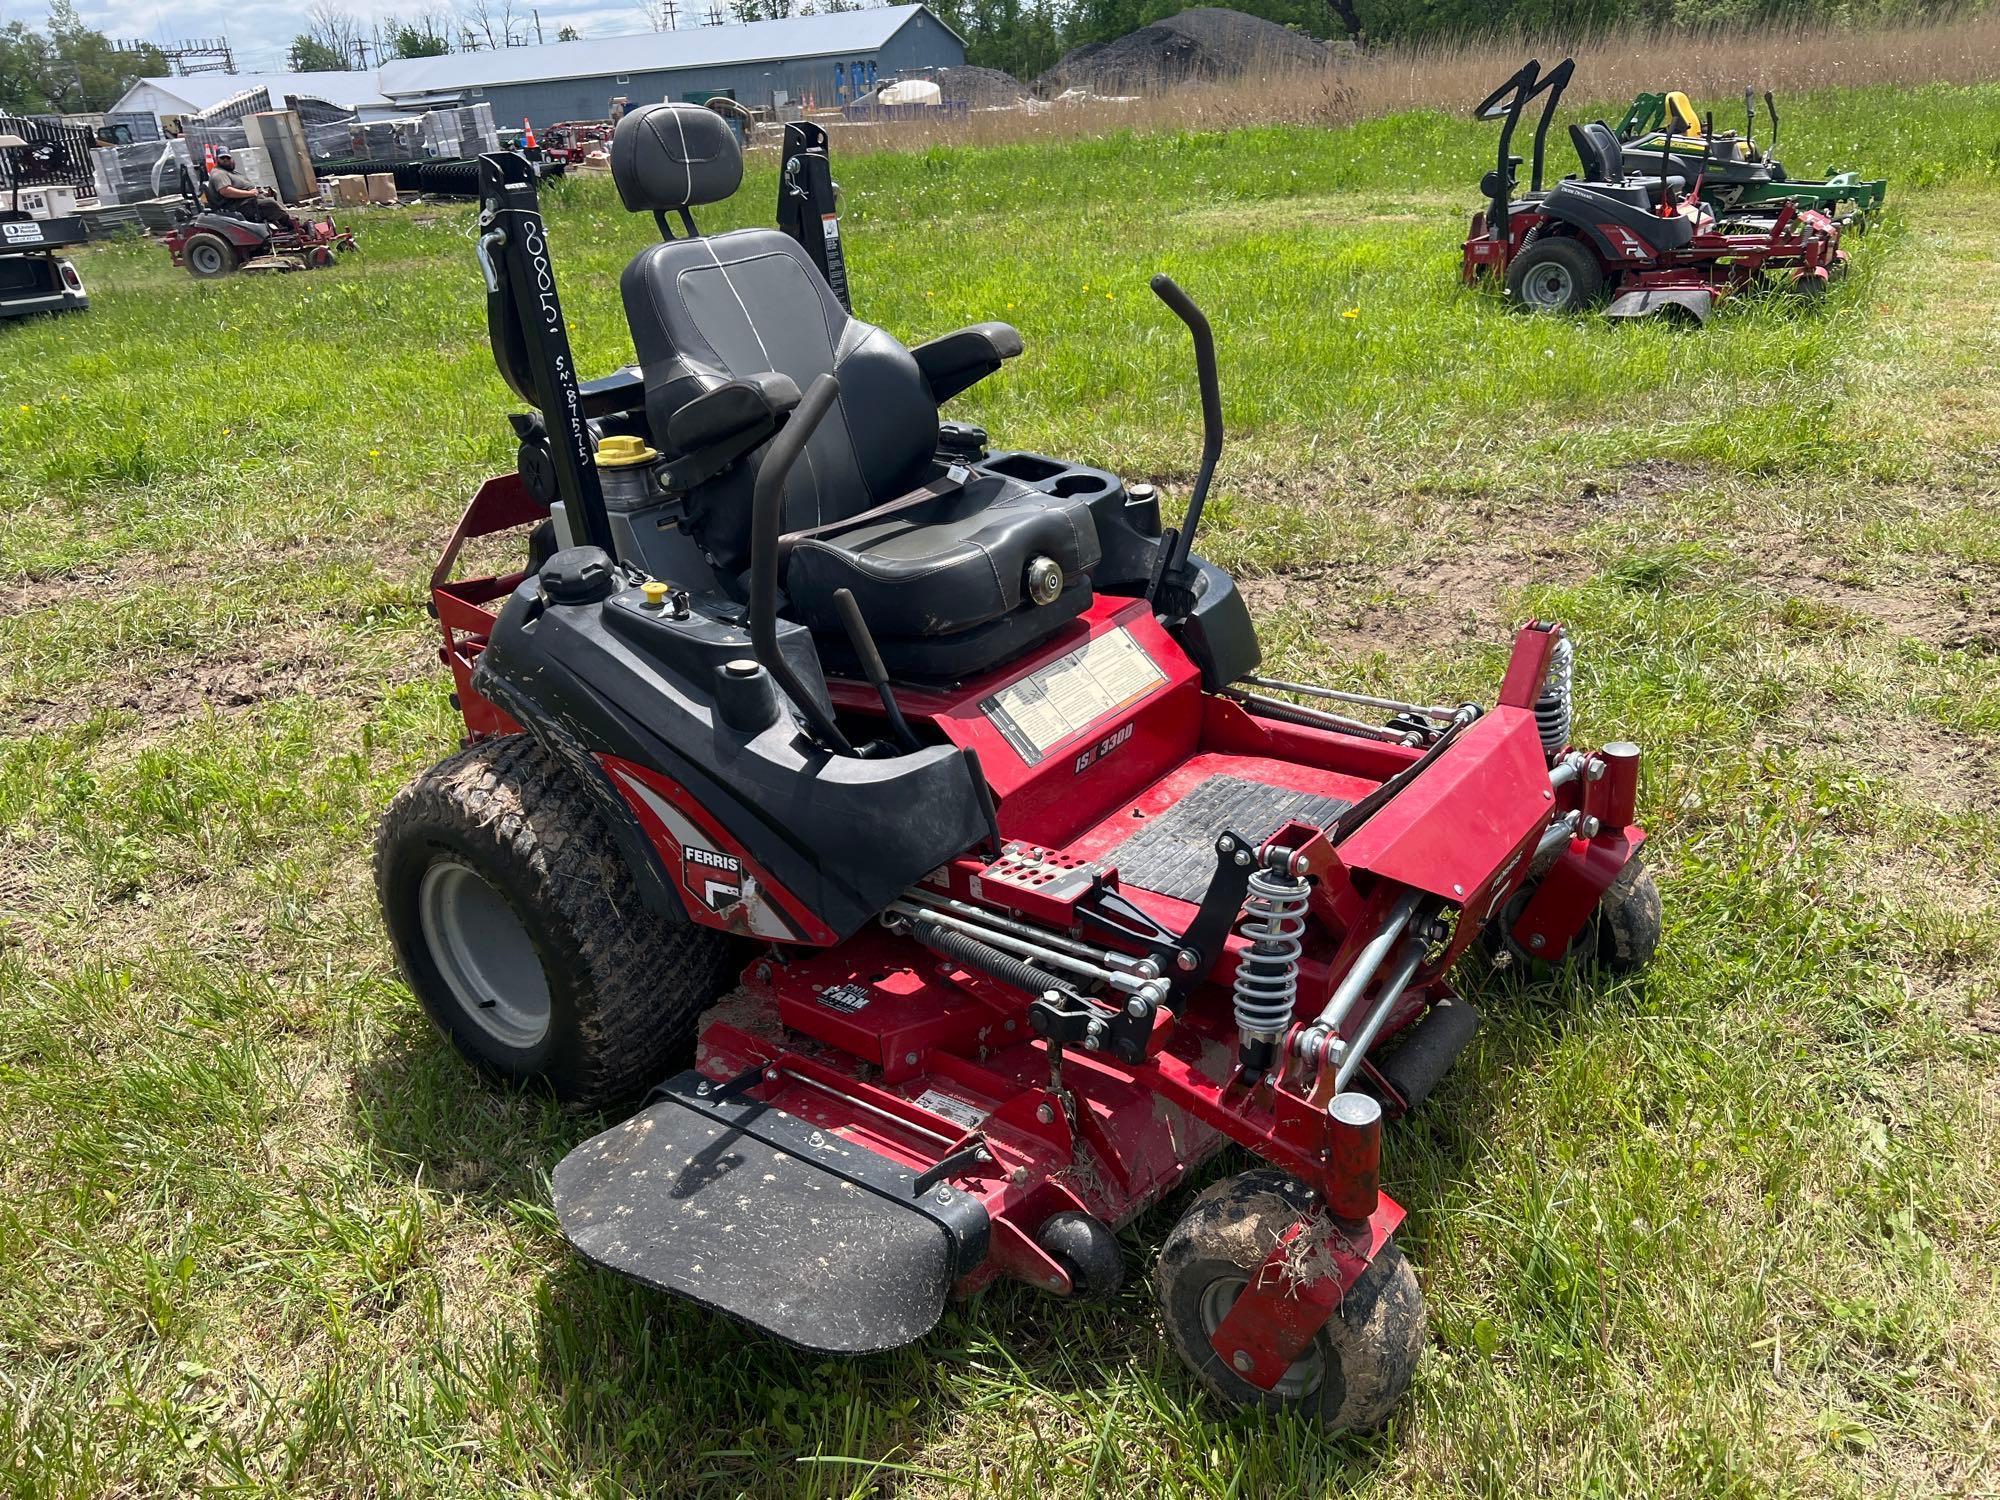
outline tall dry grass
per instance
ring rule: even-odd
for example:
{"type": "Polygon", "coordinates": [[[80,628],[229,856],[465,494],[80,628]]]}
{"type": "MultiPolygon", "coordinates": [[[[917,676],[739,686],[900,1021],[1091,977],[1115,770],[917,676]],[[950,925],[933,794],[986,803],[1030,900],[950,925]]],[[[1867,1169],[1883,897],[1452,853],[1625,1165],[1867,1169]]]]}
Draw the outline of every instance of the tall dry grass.
{"type": "Polygon", "coordinates": [[[976,111],[959,117],[848,125],[829,119],[841,152],[922,149],[935,144],[991,144],[1132,130],[1218,129],[1276,123],[1332,125],[1416,108],[1467,110],[1531,55],[1551,63],[1573,55],[1579,67],[1567,98],[1578,104],[1624,105],[1637,92],[1678,86],[1699,97],[1732,97],[1748,84],[1784,95],[1820,88],[1986,82],[2000,79],[2000,10],[1943,20],[1859,29],[1804,23],[1669,33],[1626,28],[1578,38],[1529,37],[1435,40],[1377,48],[1312,70],[1276,67],[1222,83],[1161,88],[1130,102],[1047,103],[1046,108],[976,111]]]}

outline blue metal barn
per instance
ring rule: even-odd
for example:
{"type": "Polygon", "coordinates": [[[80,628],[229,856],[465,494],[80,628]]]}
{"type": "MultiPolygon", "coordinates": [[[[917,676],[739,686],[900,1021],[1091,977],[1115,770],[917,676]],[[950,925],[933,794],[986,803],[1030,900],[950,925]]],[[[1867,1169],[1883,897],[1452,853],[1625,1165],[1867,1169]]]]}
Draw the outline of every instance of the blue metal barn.
{"type": "Polygon", "coordinates": [[[541,126],[561,120],[605,118],[612,97],[625,96],[632,105],[724,93],[753,108],[810,99],[821,108],[836,107],[854,97],[857,68],[863,78],[964,65],[966,43],[923,4],[909,4],[732,25],[715,26],[388,62],[379,69],[378,88],[399,107],[412,111],[443,105],[490,103],[497,123],[505,129],[527,119],[541,126]]]}

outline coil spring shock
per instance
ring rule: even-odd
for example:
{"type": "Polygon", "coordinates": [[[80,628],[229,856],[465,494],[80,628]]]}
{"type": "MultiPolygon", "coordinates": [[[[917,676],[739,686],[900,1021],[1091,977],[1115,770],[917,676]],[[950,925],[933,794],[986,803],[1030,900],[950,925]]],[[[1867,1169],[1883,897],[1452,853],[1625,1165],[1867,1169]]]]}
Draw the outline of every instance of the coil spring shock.
{"type": "Polygon", "coordinates": [[[1239,1037],[1239,1057],[1246,1075],[1262,1076],[1293,1021],[1309,889],[1305,880],[1293,874],[1260,868],[1250,874],[1239,930],[1252,944],[1239,961],[1234,983],[1233,1006],[1239,1037]]]}
{"type": "Polygon", "coordinates": [[[1573,665],[1574,649],[1569,637],[1558,636],[1552,648],[1541,694],[1537,698],[1534,710],[1545,755],[1552,763],[1569,744],[1573,720],[1573,665]]]}

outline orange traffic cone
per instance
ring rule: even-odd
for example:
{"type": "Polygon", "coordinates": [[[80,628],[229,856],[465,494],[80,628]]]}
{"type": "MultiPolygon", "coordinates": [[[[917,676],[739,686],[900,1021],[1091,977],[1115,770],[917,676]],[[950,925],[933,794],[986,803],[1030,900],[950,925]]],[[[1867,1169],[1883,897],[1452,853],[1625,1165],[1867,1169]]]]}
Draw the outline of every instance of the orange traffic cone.
{"type": "Polygon", "coordinates": [[[530,150],[538,149],[538,144],[530,122],[524,116],[524,146],[530,150]]]}
{"type": "Polygon", "coordinates": [[[216,153],[212,143],[204,144],[204,172],[213,172],[216,168],[216,153]]]}

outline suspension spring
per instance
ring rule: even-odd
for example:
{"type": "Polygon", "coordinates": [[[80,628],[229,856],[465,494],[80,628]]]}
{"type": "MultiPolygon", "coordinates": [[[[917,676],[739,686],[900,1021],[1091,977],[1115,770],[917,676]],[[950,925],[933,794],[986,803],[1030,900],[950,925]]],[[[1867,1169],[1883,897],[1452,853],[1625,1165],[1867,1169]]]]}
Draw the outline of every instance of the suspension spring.
{"type": "Polygon", "coordinates": [[[1293,1019],[1309,889],[1303,877],[1261,868],[1250,874],[1239,930],[1252,944],[1239,961],[1234,983],[1233,1006],[1240,1047],[1246,1055],[1258,1049],[1256,1045],[1282,1041],[1293,1019]]]}
{"type": "Polygon", "coordinates": [[[1569,742],[1573,720],[1573,646],[1567,635],[1562,635],[1553,643],[1542,690],[1536,701],[1534,710],[1545,755],[1552,762],[1563,753],[1569,742]]]}

